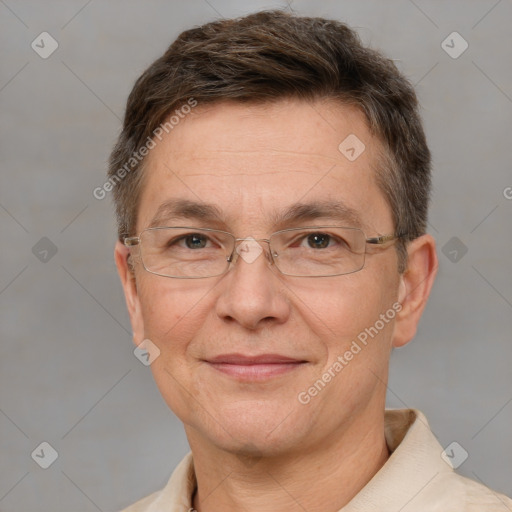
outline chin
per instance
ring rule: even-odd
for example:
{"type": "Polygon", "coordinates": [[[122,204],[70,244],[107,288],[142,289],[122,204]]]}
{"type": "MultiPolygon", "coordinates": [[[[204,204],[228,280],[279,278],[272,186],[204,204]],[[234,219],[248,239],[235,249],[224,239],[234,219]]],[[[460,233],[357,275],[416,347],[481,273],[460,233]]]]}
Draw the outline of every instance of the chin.
{"type": "Polygon", "coordinates": [[[240,403],[232,403],[214,408],[216,412],[214,423],[211,418],[206,422],[201,421],[206,418],[197,418],[199,421],[195,421],[195,430],[201,432],[202,437],[208,438],[211,443],[219,448],[228,452],[247,457],[271,457],[291,450],[300,443],[301,431],[306,435],[306,425],[301,425],[300,419],[304,420],[304,410],[290,411],[290,405],[274,404],[262,401],[247,401],[240,403]]]}
{"type": "Polygon", "coordinates": [[[269,436],[260,431],[255,430],[251,431],[244,430],[238,432],[236,438],[223,435],[218,437],[210,437],[210,442],[220,449],[237,456],[249,459],[271,458],[293,452],[296,446],[301,443],[290,436],[290,430],[279,435],[269,436]]]}

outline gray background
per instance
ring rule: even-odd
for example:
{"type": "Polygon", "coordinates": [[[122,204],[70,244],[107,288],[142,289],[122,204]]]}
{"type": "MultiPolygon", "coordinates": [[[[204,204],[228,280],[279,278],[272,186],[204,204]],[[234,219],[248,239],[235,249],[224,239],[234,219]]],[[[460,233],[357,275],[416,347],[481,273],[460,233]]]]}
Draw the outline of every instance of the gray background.
{"type": "MultiPolygon", "coordinates": [[[[177,462],[188,450],[181,424],[162,402],[148,369],[134,357],[129,323],[113,260],[115,229],[110,198],[96,201],[91,191],[105,181],[106,159],[120,127],[125,101],[135,79],[183,29],[218,18],[240,15],[263,8],[287,5],[283,2],[218,0],[162,1],[42,1],[0,0],[0,134],[1,153],[0,216],[1,227],[0,308],[1,343],[0,404],[0,509],[4,511],[109,511],[119,509],[164,485],[177,462]],[[44,60],[31,47],[31,42],[45,30],[60,44],[53,55],[44,60]],[[42,440],[52,444],[59,456],[45,471],[30,456],[42,440]],[[58,250],[53,256],[51,246],[40,238],[47,237],[58,250]]],[[[443,447],[456,440],[470,455],[458,471],[502,492],[512,495],[512,342],[512,293],[511,250],[512,176],[510,155],[512,119],[512,1],[296,1],[291,4],[297,13],[337,18],[356,27],[364,41],[384,50],[417,86],[434,161],[434,192],[429,229],[439,242],[440,272],[415,342],[392,354],[389,407],[417,407],[426,414],[443,447]],[[470,47],[455,60],[440,45],[453,30],[461,34],[470,47]]],[[[461,42],[448,42],[458,50],[461,42]]]]}

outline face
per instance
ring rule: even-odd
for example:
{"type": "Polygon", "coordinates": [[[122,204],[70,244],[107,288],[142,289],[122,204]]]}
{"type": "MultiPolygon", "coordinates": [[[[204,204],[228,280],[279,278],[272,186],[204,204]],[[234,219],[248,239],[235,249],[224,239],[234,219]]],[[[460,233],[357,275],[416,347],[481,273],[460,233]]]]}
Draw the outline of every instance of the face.
{"type": "MultiPolygon", "coordinates": [[[[368,246],[365,265],[359,272],[333,277],[311,278],[285,276],[279,272],[264,253],[250,263],[239,257],[224,276],[201,279],[172,279],[150,274],[135,257],[135,281],[125,276],[127,249],[118,243],[116,258],[122,274],[136,343],[149,338],[161,352],[150,368],[166,403],[184,423],[189,439],[230,451],[253,449],[262,454],[293,452],[318,445],[358,421],[369,421],[383,411],[389,354],[399,326],[396,309],[403,278],[397,272],[397,255],[393,246],[385,248],[368,246]]],[[[196,108],[150,151],[146,164],[144,187],[139,206],[137,232],[155,223],[155,215],[159,212],[158,224],[212,228],[231,232],[237,237],[267,238],[276,230],[305,226],[360,224],[367,237],[393,233],[392,213],[374,178],[379,144],[370,134],[362,114],[351,107],[330,103],[285,100],[268,105],[219,104],[196,108]],[[213,217],[162,211],[161,204],[182,199],[215,207],[219,214],[213,217]],[[320,205],[335,202],[353,214],[345,217],[333,208],[318,208],[302,219],[284,218],[297,204],[320,205]],[[337,147],[352,133],[367,146],[361,155],[351,162],[337,147]]]]}

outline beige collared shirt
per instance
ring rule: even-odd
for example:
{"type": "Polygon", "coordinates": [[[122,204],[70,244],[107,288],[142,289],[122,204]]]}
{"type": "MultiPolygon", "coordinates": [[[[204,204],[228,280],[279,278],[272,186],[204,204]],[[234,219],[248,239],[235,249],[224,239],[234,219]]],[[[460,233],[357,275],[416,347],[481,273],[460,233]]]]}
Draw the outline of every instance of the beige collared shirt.
{"type": "MultiPolygon", "coordinates": [[[[416,410],[387,410],[385,414],[385,437],[391,455],[387,461],[368,483],[340,512],[503,512],[512,511],[512,500],[476,482],[458,475],[441,456],[443,449],[431,431],[423,414],[416,410]]],[[[191,499],[196,486],[192,455],[190,452],[178,465],[165,488],[137,502],[122,512],[188,512],[192,510],[191,499]]],[[[450,449],[444,457],[448,459],[460,456],[450,449]]]]}

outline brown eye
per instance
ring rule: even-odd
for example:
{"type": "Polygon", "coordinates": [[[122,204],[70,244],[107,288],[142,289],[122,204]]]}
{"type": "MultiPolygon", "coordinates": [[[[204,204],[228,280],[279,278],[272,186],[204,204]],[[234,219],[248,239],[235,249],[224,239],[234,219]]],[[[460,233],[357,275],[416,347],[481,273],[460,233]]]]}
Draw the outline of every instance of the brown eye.
{"type": "Polygon", "coordinates": [[[328,247],[331,239],[330,235],[323,233],[312,233],[307,238],[308,245],[312,248],[317,249],[322,249],[328,247]]]}
{"type": "Polygon", "coordinates": [[[202,235],[196,234],[190,234],[192,235],[187,235],[184,239],[186,247],[190,249],[200,249],[205,247],[207,243],[208,239],[207,237],[202,235]]]}

